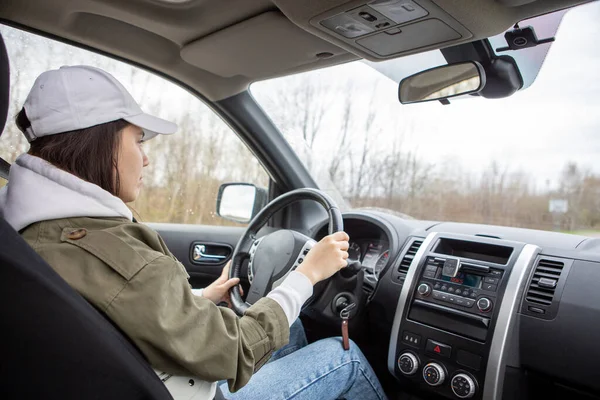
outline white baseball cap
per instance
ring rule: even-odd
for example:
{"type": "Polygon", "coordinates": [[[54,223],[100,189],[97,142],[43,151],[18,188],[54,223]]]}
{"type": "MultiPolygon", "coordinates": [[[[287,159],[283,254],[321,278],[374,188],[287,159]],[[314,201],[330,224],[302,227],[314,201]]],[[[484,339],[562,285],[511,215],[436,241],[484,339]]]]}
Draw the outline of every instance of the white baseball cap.
{"type": "Polygon", "coordinates": [[[110,74],[100,69],[89,66],[64,66],[58,69],[44,72],[36,80],[24,104],[24,108],[31,125],[25,134],[29,142],[40,137],[82,129],[122,119],[143,129],[145,141],[159,134],[173,134],[177,129],[177,124],[144,113],[140,107],[126,89],[110,74]]]}

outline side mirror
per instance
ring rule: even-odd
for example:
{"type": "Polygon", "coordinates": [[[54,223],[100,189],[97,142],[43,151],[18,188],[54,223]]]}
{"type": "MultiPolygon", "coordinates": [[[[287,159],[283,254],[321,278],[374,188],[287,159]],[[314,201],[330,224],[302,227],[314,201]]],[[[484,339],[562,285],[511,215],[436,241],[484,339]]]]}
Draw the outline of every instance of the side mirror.
{"type": "Polygon", "coordinates": [[[223,218],[240,223],[249,223],[259,211],[266,205],[268,197],[267,191],[263,188],[256,187],[255,185],[246,183],[227,183],[221,185],[219,189],[216,206],[217,214],[223,218]]]}
{"type": "Polygon", "coordinates": [[[484,69],[480,63],[473,61],[468,62],[445,65],[423,71],[403,79],[399,85],[399,99],[402,104],[406,104],[445,99],[466,94],[477,93],[484,88],[486,81],[486,77],[484,69]]]}

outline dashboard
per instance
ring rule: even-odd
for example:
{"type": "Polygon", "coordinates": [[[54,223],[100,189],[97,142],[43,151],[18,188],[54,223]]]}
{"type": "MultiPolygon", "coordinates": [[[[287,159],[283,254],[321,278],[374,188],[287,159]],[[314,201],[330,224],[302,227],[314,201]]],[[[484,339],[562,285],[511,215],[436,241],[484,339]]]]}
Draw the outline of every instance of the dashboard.
{"type": "MultiPolygon", "coordinates": [[[[360,289],[366,296],[355,295],[361,310],[350,324],[355,340],[367,356],[378,376],[386,385],[418,397],[460,399],[527,399],[541,396],[590,399],[600,399],[600,372],[592,362],[600,356],[600,291],[596,290],[600,277],[600,240],[581,236],[506,227],[403,219],[383,212],[369,210],[344,214],[344,229],[350,236],[349,261],[361,263],[363,276],[360,289]]],[[[325,222],[315,227],[315,240],[326,235],[325,222]]],[[[331,313],[334,323],[338,323],[335,313],[331,313]]],[[[330,292],[338,290],[333,283],[330,292]]]]}
{"type": "Polygon", "coordinates": [[[374,239],[362,239],[364,240],[350,241],[350,246],[348,252],[349,254],[348,263],[359,262],[362,266],[365,272],[364,283],[370,289],[374,290],[379,279],[380,274],[388,264],[390,251],[388,242],[384,240],[374,239]]]}
{"type": "MultiPolygon", "coordinates": [[[[367,296],[371,296],[377,287],[380,279],[384,274],[390,263],[390,257],[399,250],[399,243],[396,232],[393,227],[385,221],[367,214],[346,214],[344,218],[344,230],[350,235],[348,254],[349,252],[348,264],[357,263],[361,266],[363,274],[362,287],[367,296]]],[[[315,239],[318,240],[327,235],[327,230],[325,224],[320,224],[316,229],[315,239]]]]}

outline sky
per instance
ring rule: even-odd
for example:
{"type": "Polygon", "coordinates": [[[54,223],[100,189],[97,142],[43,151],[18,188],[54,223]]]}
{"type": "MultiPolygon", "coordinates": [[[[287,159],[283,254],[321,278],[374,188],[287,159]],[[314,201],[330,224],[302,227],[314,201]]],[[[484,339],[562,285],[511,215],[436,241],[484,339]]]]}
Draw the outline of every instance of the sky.
{"type": "MultiPolygon", "coordinates": [[[[595,173],[600,173],[600,92],[600,47],[597,42],[600,32],[600,1],[567,11],[560,26],[554,43],[533,48],[541,58],[550,48],[540,72],[532,85],[508,98],[500,99],[471,98],[453,101],[447,107],[435,102],[406,105],[400,105],[397,98],[397,83],[381,75],[363,62],[355,62],[310,73],[313,80],[324,82],[352,82],[353,93],[359,109],[376,108],[380,131],[373,137],[383,154],[394,140],[401,134],[404,148],[418,152],[422,160],[442,168],[452,167],[476,173],[483,171],[494,160],[509,171],[521,171],[530,174],[539,189],[555,188],[561,171],[567,162],[575,162],[595,173]]],[[[327,157],[339,144],[334,133],[340,129],[341,106],[339,100],[325,116],[324,130],[332,134],[324,135],[317,140],[313,149],[317,157],[327,157]]],[[[390,62],[401,77],[445,62],[438,51],[433,54],[410,56],[390,62]]],[[[284,87],[292,78],[288,77],[265,82],[255,83],[251,89],[259,102],[265,103],[270,93],[278,87],[284,87]]],[[[536,24],[538,38],[542,39],[553,33],[552,27],[536,24]]],[[[535,76],[536,68],[529,68],[523,72],[529,80],[535,76]]]]}

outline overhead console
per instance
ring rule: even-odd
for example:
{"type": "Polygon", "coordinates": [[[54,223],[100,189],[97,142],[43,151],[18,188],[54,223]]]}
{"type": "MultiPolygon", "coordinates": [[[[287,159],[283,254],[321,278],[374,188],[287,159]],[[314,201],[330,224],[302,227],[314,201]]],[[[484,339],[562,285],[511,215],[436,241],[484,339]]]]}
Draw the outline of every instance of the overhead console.
{"type": "Polygon", "coordinates": [[[507,338],[512,329],[518,310],[518,291],[524,284],[540,249],[535,246],[516,242],[454,234],[431,233],[425,240],[414,257],[406,276],[396,310],[388,355],[388,370],[399,379],[408,379],[423,387],[449,398],[500,398],[507,338]]]}
{"type": "Polygon", "coordinates": [[[353,3],[349,6],[339,7],[317,16],[309,21],[313,26],[378,59],[382,59],[395,57],[431,47],[438,47],[445,43],[471,38],[472,34],[454,19],[429,0],[374,0],[369,2],[359,3],[353,3]]]}

